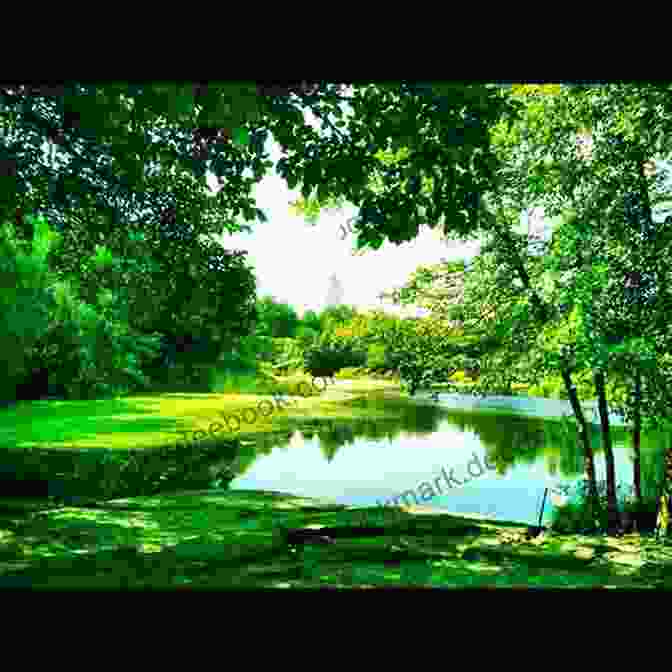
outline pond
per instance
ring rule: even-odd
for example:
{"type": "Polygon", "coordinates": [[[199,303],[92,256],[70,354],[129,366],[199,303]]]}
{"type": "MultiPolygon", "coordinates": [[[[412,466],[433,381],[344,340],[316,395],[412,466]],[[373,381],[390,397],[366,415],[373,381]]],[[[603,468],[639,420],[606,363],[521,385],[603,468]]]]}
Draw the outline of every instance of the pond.
{"type": "MultiPolygon", "coordinates": [[[[441,395],[439,402],[391,400],[351,402],[361,408],[385,409],[385,420],[317,421],[289,424],[287,432],[259,439],[256,458],[245,460],[244,470],[228,485],[231,489],[280,491],[355,506],[372,506],[396,502],[434,507],[446,512],[533,524],[537,523],[545,488],[565,484],[577,484],[583,476],[583,464],[573,425],[561,422],[562,415],[570,412],[566,402],[541,399],[494,397],[482,400],[464,395],[441,395]],[[515,415],[522,412],[546,418],[515,415]]],[[[660,455],[669,438],[648,433],[642,437],[642,479],[645,498],[660,477],[660,455]]],[[[631,437],[622,423],[612,427],[617,483],[632,485],[631,437]]],[[[605,467],[598,428],[593,425],[592,438],[598,480],[605,479],[605,467]]],[[[549,498],[545,505],[544,523],[550,522],[553,506],[549,498]]]]}
{"type": "MultiPolygon", "coordinates": [[[[350,419],[278,418],[282,431],[242,437],[241,445],[224,440],[206,449],[185,450],[183,446],[162,450],[107,451],[27,450],[4,451],[0,457],[0,496],[36,497],[57,503],[163,493],[189,489],[229,488],[236,490],[267,490],[320,499],[351,506],[422,505],[450,513],[488,517],[497,520],[537,524],[545,488],[578,483],[583,475],[583,460],[572,424],[561,420],[570,413],[568,402],[518,397],[477,397],[442,393],[437,401],[420,398],[410,400],[398,397],[354,399],[347,403],[358,417],[350,419]]],[[[651,433],[642,435],[642,478],[644,497],[652,496],[661,477],[661,452],[671,438],[651,433]]],[[[631,437],[621,423],[612,427],[617,481],[626,486],[632,483],[631,437]]],[[[594,425],[592,433],[598,480],[606,478],[598,427],[594,425]]],[[[550,523],[554,500],[547,498],[543,522],[550,523]]]]}

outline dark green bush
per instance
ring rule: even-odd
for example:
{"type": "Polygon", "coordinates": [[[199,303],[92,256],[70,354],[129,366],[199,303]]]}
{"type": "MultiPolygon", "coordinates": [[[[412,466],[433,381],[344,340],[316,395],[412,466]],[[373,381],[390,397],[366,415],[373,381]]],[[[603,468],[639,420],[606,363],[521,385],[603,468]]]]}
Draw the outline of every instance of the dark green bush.
{"type": "Polygon", "coordinates": [[[308,348],[304,353],[304,369],[312,375],[319,377],[331,377],[338,371],[347,367],[361,367],[366,365],[367,353],[352,346],[335,343],[322,343],[308,348]]]}
{"type": "MultiPolygon", "coordinates": [[[[551,525],[552,529],[562,534],[606,532],[608,526],[606,485],[604,481],[598,482],[598,504],[596,513],[592,517],[588,497],[587,481],[583,480],[573,490],[566,505],[558,508],[554,512],[551,525]]],[[[624,484],[617,484],[617,498],[619,511],[625,528],[629,531],[634,520],[637,518],[639,531],[652,531],[655,526],[657,507],[656,498],[644,496],[640,511],[632,493],[632,487],[624,484]]]]}
{"type": "Polygon", "coordinates": [[[53,308],[53,300],[49,287],[55,278],[48,265],[48,253],[58,242],[58,238],[49,228],[45,221],[31,218],[34,232],[32,241],[23,241],[18,238],[15,228],[11,223],[3,223],[0,227],[0,371],[0,399],[10,401],[16,397],[16,387],[33,374],[33,364],[30,360],[32,351],[49,326],[50,312],[53,308]]]}

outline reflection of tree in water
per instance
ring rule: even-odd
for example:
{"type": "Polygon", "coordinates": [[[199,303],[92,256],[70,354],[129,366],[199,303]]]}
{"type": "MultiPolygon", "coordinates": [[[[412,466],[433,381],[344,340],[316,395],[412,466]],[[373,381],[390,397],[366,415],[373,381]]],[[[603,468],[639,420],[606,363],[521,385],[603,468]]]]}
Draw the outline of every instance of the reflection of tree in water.
{"type": "MultiPolygon", "coordinates": [[[[583,475],[584,461],[576,426],[573,420],[562,422],[516,416],[486,415],[468,411],[448,410],[432,405],[410,404],[393,400],[365,400],[352,403],[352,407],[361,410],[371,409],[370,417],[331,420],[303,419],[284,431],[258,435],[253,448],[243,446],[236,462],[235,475],[243,474],[259,455],[270,454],[274,448],[289,448],[295,426],[304,440],[318,439],[321,451],[328,462],[332,461],[341,446],[354,443],[357,438],[373,441],[394,441],[403,432],[422,436],[434,433],[444,421],[463,432],[473,433],[484,447],[490,463],[494,463],[499,474],[504,475],[513,464],[533,464],[542,456],[546,457],[549,473],[566,478],[575,478],[583,475]]],[[[643,493],[645,497],[653,496],[662,477],[662,462],[660,454],[670,437],[661,433],[649,432],[642,435],[641,465],[643,493]]],[[[613,427],[615,445],[631,445],[631,433],[620,427],[613,427]]],[[[599,428],[591,427],[591,443],[596,454],[602,453],[599,428]]]]}
{"type": "Polygon", "coordinates": [[[544,423],[545,445],[543,452],[554,455],[557,468],[553,475],[558,472],[561,477],[570,478],[579,476],[583,473],[584,467],[583,453],[576,426],[570,420],[566,419],[560,422],[554,421],[548,421],[544,423]]]}
{"type": "MultiPolygon", "coordinates": [[[[354,417],[350,419],[316,419],[302,420],[297,426],[304,441],[318,438],[323,453],[328,461],[332,461],[338,449],[345,444],[353,444],[358,437],[372,441],[392,441],[398,438],[401,432],[423,436],[436,432],[446,412],[434,406],[411,405],[400,403],[364,400],[352,404],[360,411],[370,409],[373,414],[369,417],[354,417]],[[381,410],[388,414],[381,417],[381,410]]],[[[279,445],[275,434],[265,439],[271,448],[279,445]]]]}
{"type": "MultiPolygon", "coordinates": [[[[662,459],[665,449],[672,437],[661,430],[656,430],[641,434],[640,461],[642,495],[645,500],[651,500],[659,496],[664,474],[664,460],[662,459]]],[[[627,443],[628,447],[632,448],[632,439],[631,434],[627,443]]]]}
{"type": "Polygon", "coordinates": [[[544,421],[537,419],[523,418],[516,416],[480,415],[475,413],[451,411],[445,415],[451,425],[458,427],[462,431],[467,431],[476,435],[486,450],[490,462],[496,465],[498,474],[502,475],[515,463],[533,464],[543,452],[545,444],[544,421]]]}
{"type": "Polygon", "coordinates": [[[352,427],[344,424],[331,426],[318,430],[320,446],[321,451],[327,461],[331,462],[341,446],[354,443],[355,438],[355,434],[352,427]]]}

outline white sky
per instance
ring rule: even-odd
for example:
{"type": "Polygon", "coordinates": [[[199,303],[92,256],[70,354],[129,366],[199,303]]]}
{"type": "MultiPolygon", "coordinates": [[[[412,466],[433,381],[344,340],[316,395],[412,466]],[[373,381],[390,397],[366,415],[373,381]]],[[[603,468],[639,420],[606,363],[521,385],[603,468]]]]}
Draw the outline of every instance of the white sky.
{"type": "MultiPolygon", "coordinates": [[[[378,250],[367,252],[361,256],[353,256],[354,238],[350,233],[341,241],[342,232],[338,229],[356,212],[352,206],[343,213],[324,212],[315,226],[308,225],[303,218],[292,215],[288,205],[300,195],[299,189],[290,191],[281,177],[272,171],[254,188],[257,204],[268,216],[268,223],[253,223],[253,233],[224,234],[220,239],[226,248],[248,251],[248,261],[255,269],[258,285],[258,296],[271,295],[292,305],[301,316],[306,309],[320,310],[324,307],[330,276],[335,273],[344,289],[344,303],[362,308],[380,306],[377,296],[382,292],[402,285],[420,265],[439,263],[443,259],[452,260],[473,256],[478,250],[478,242],[448,244],[439,238],[438,233],[425,228],[415,240],[398,246],[387,242],[378,250]]],[[[274,145],[271,149],[271,159],[275,162],[281,157],[280,148],[274,145]]]]}

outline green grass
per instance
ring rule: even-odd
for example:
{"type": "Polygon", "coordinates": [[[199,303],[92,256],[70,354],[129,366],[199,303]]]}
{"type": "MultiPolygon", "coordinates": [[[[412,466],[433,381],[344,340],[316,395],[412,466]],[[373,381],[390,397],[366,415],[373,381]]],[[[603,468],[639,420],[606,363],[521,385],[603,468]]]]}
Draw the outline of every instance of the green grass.
{"type": "Polygon", "coordinates": [[[331,545],[307,544],[299,549],[288,547],[281,528],[349,528],[363,510],[277,493],[246,491],[194,491],[113,500],[98,508],[62,508],[45,511],[17,523],[0,521],[0,587],[65,588],[279,587],[286,588],[423,586],[440,588],[491,587],[635,587],[658,588],[671,586],[672,551],[644,537],[616,538],[547,534],[527,540],[524,527],[411,510],[383,511],[375,519],[385,530],[339,535],[331,545]]]}
{"type": "Polygon", "coordinates": [[[256,422],[240,432],[223,431],[222,438],[230,438],[246,433],[264,433],[284,428],[289,418],[322,417],[353,417],[353,410],[342,403],[355,395],[364,395],[389,383],[359,380],[347,391],[326,389],[323,393],[309,387],[313,379],[305,374],[259,383],[249,376],[225,380],[222,387],[228,391],[215,393],[173,392],[134,395],[115,399],[19,402],[15,407],[0,410],[0,448],[21,448],[138,449],[172,446],[184,441],[184,431],[190,439],[196,429],[207,433],[213,423],[222,421],[222,414],[236,414],[248,408],[256,408],[261,401],[273,402],[272,393],[292,396],[294,403],[265,417],[260,416],[256,422]]]}

